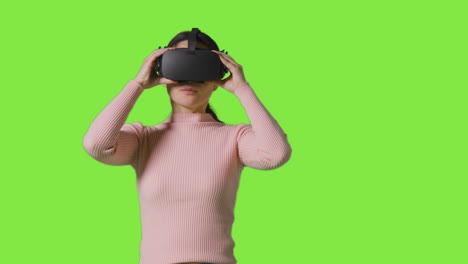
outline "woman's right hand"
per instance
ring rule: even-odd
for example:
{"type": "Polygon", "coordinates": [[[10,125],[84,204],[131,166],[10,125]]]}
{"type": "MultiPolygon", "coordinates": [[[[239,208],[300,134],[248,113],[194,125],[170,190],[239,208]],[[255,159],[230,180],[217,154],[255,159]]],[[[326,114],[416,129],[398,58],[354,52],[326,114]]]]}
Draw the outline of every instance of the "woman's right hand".
{"type": "Polygon", "coordinates": [[[168,84],[177,83],[177,81],[172,80],[162,77],[158,76],[156,72],[154,67],[157,60],[162,54],[168,50],[174,50],[176,47],[168,47],[166,48],[158,49],[152,52],[144,61],[142,65],[140,70],[134,80],[140,83],[141,86],[145,89],[151,88],[160,84],[168,84]]]}

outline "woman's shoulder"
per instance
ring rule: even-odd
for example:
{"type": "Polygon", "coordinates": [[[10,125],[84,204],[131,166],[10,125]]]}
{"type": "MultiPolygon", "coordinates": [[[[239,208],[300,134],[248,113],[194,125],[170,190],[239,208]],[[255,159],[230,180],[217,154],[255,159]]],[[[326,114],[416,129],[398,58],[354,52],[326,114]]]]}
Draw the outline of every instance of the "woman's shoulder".
{"type": "Polygon", "coordinates": [[[126,123],[123,125],[121,130],[125,130],[128,131],[130,130],[140,135],[141,134],[142,134],[145,129],[145,127],[142,123],[137,121],[138,122],[126,123]]]}

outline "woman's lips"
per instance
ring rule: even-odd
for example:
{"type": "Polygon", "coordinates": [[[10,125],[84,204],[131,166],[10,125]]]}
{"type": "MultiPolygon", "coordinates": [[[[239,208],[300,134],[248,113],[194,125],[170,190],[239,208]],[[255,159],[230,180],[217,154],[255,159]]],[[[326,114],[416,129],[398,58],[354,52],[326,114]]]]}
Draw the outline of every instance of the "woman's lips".
{"type": "Polygon", "coordinates": [[[196,90],[188,88],[184,88],[183,90],[182,88],[182,92],[184,92],[186,94],[195,94],[196,92],[196,90]]]}

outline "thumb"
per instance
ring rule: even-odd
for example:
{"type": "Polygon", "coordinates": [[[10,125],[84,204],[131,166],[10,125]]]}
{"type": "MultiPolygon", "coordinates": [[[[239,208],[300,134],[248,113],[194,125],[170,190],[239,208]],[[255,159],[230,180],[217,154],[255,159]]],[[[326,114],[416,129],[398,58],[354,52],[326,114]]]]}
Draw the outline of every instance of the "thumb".
{"type": "Polygon", "coordinates": [[[224,87],[226,82],[232,79],[232,75],[228,76],[227,78],[220,80],[219,79],[220,85],[220,86],[224,87]]]}
{"type": "Polygon", "coordinates": [[[220,86],[224,87],[225,83],[229,80],[232,79],[231,76],[228,77],[224,79],[221,79],[217,80],[217,84],[220,86]]]}
{"type": "Polygon", "coordinates": [[[164,78],[166,77],[161,77],[160,82],[160,83],[165,84],[173,84],[178,82],[170,79],[164,78]]]}

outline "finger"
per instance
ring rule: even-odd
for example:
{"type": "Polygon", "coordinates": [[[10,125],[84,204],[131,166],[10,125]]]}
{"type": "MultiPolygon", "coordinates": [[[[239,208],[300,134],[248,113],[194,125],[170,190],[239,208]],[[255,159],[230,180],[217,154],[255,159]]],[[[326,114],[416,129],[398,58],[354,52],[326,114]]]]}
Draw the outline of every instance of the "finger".
{"type": "Polygon", "coordinates": [[[151,56],[155,56],[157,57],[161,56],[164,53],[170,50],[174,50],[177,48],[173,47],[169,47],[171,48],[167,48],[155,51],[151,54],[151,56]]]}
{"type": "Polygon", "coordinates": [[[149,59],[151,60],[155,58],[153,57],[158,57],[162,55],[164,53],[169,50],[173,50],[177,48],[173,47],[167,47],[169,48],[160,49],[153,51],[148,58],[149,59]]]}
{"type": "Polygon", "coordinates": [[[231,57],[227,54],[223,53],[222,52],[222,56],[223,56],[232,63],[235,64],[237,64],[237,62],[231,57]]]}
{"type": "Polygon", "coordinates": [[[225,54],[214,50],[213,51],[218,54],[220,59],[222,59],[220,60],[224,62],[226,61],[230,62],[232,65],[232,61],[231,63],[227,58],[223,56],[225,54]]]}
{"type": "Polygon", "coordinates": [[[220,55],[221,62],[232,72],[233,69],[235,68],[236,64],[229,61],[225,58],[221,56],[220,55]]]}
{"type": "Polygon", "coordinates": [[[169,48],[160,49],[153,52],[146,60],[149,61],[152,65],[156,59],[157,58],[167,51],[177,49],[174,47],[167,47],[169,48]]]}
{"type": "Polygon", "coordinates": [[[223,57],[229,61],[233,64],[237,64],[237,63],[232,57],[225,53],[219,51],[213,50],[214,51],[218,54],[221,56],[219,57],[223,57]]]}
{"type": "Polygon", "coordinates": [[[167,47],[165,48],[157,49],[153,51],[153,53],[156,52],[161,51],[159,52],[164,52],[168,50],[172,50],[177,48],[175,47],[167,47]]]}
{"type": "Polygon", "coordinates": [[[222,63],[226,66],[231,73],[232,74],[234,72],[238,72],[241,67],[240,65],[235,62],[229,60],[221,55],[220,54],[220,59],[222,63]]]}

